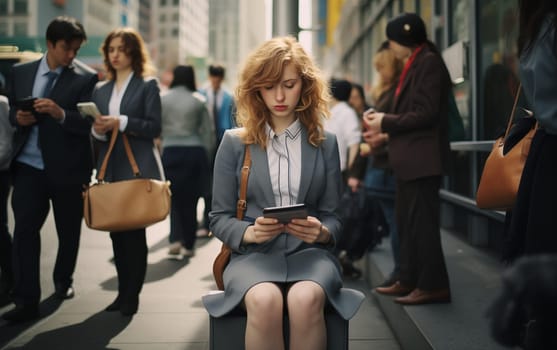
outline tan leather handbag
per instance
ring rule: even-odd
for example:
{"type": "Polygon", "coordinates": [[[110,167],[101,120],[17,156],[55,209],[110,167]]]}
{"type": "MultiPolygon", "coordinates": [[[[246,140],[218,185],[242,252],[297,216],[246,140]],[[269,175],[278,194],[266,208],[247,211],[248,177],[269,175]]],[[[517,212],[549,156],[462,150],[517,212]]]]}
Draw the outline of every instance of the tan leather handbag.
{"type": "Polygon", "coordinates": [[[171,200],[170,182],[146,178],[142,178],[126,135],[121,133],[127,156],[136,178],[108,183],[104,181],[107,165],[119,132],[117,123],[113,130],[109,146],[98,174],[96,183],[92,184],[83,192],[84,206],[84,216],[87,227],[94,229],[113,232],[131,230],[145,227],[165,219],[170,211],[171,200]]]}
{"type": "MultiPolygon", "coordinates": [[[[237,211],[236,216],[239,220],[243,220],[244,214],[247,207],[246,197],[247,193],[247,184],[251,163],[251,157],[249,145],[245,146],[244,160],[241,174],[240,193],[240,197],[237,202],[237,211]]],[[[213,264],[213,273],[215,281],[219,290],[224,290],[223,272],[230,260],[231,252],[231,248],[227,245],[223,243],[220,251],[216,257],[213,264]]]]}
{"type": "Polygon", "coordinates": [[[514,206],[522,173],[527,156],[529,152],[531,142],[536,130],[536,126],[531,129],[505,154],[503,152],[504,144],[512,125],[514,113],[516,108],[521,87],[519,86],[514,103],[505,134],[496,141],[485,163],[476,195],[477,206],[482,209],[505,210],[509,210],[514,206]]]}

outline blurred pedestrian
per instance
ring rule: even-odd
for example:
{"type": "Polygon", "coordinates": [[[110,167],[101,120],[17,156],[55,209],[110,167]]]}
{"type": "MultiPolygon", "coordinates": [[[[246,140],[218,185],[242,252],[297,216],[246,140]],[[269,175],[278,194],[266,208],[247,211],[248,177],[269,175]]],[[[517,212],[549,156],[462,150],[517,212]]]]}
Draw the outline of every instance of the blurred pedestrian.
{"type": "MultiPolygon", "coordinates": [[[[389,235],[393,260],[393,270],[380,286],[385,287],[393,284],[399,279],[400,263],[400,246],[395,217],[395,179],[392,169],[389,164],[388,153],[388,134],[364,129],[364,137],[369,143],[369,147],[361,148],[351,172],[352,176],[349,180],[349,187],[354,188],[360,186],[362,181],[369,195],[379,203],[386,222],[389,235]]],[[[378,75],[377,83],[373,86],[372,94],[374,109],[380,112],[392,112],[396,88],[402,69],[402,61],[396,57],[393,51],[389,49],[389,42],[385,41],[374,56],[373,63],[378,75]]]]}
{"type": "Polygon", "coordinates": [[[341,180],[338,151],[334,134],[324,132],[322,125],[328,102],[327,86],[318,69],[299,43],[292,37],[277,37],[265,42],[247,58],[236,91],[239,124],[244,128],[226,131],[215,162],[211,228],[214,235],[232,248],[232,257],[224,273],[224,293],[205,295],[202,300],[211,316],[219,317],[239,306],[247,310],[246,349],[285,349],[283,327],[285,309],[289,319],[289,349],[325,349],[327,343],[324,310],[328,304],[346,320],[353,316],[365,296],[359,292],[342,288],[342,279],[337,262],[331,251],[340,236],[341,222],[334,213],[338,203],[341,180]],[[310,212],[307,218],[294,219],[285,225],[275,219],[262,217],[263,207],[291,205],[304,202],[310,212]],[[238,194],[244,155],[248,148],[251,155],[250,175],[247,186],[247,207],[244,221],[236,219],[238,194]]]}
{"type": "MultiPolygon", "coordinates": [[[[135,29],[126,27],[113,29],[106,37],[100,47],[107,73],[107,80],[97,84],[93,92],[92,101],[96,103],[101,115],[95,117],[92,133],[99,145],[99,154],[97,168],[100,168],[108,147],[110,136],[116,124],[120,128],[118,132],[126,135],[142,177],[160,179],[164,176],[158,150],[153,141],[161,134],[161,106],[160,93],[157,81],[153,78],[155,73],[142,38],[135,29]]],[[[117,232],[110,232],[118,281],[118,296],[105,310],[110,311],[119,311],[126,316],[136,314],[139,303],[139,295],[144,282],[147,266],[147,247],[145,227],[133,230],[117,232]]],[[[125,151],[122,135],[119,135],[109,160],[104,181],[111,182],[136,178],[125,151]]]]}
{"type": "Polygon", "coordinates": [[[557,102],[553,97],[557,84],[552,77],[557,73],[557,48],[555,44],[557,36],[557,3],[553,1],[538,0],[534,1],[518,1],[520,19],[518,43],[520,58],[519,73],[522,84],[522,92],[530,103],[533,114],[540,127],[533,138],[523,172],[515,206],[508,218],[510,226],[506,233],[503,257],[505,261],[512,261],[523,255],[546,253],[557,253],[557,237],[554,232],[557,225],[557,217],[553,210],[557,195],[557,184],[553,181],[557,175],[557,165],[554,161],[554,156],[557,151],[557,102]]]}
{"type": "Polygon", "coordinates": [[[388,113],[377,111],[367,113],[364,117],[370,131],[389,134],[388,150],[389,160],[396,179],[395,212],[400,242],[400,279],[390,286],[375,288],[378,293],[390,295],[400,295],[394,302],[408,305],[451,301],[449,280],[440,238],[440,203],[439,192],[442,176],[446,173],[450,151],[448,137],[448,96],[451,86],[449,74],[442,58],[434,44],[427,39],[425,24],[416,13],[402,13],[388,22],[386,29],[390,49],[405,63],[395,90],[393,109],[388,113]]]}
{"type": "Polygon", "coordinates": [[[325,130],[336,135],[338,142],[340,161],[341,172],[343,175],[343,188],[346,184],[347,174],[346,174],[357,154],[361,137],[361,131],[359,119],[354,110],[348,103],[353,85],[347,80],[334,78],[329,80],[330,92],[332,96],[330,111],[330,118],[325,121],[324,126],[325,130]]]}
{"type": "Polygon", "coordinates": [[[12,148],[12,142],[14,129],[10,123],[9,118],[9,103],[4,86],[5,82],[4,78],[0,73],[0,173],[0,307],[10,303],[11,301],[11,293],[14,281],[12,263],[12,239],[8,225],[8,199],[11,186],[11,179],[10,164],[12,148]]]}
{"type": "Polygon", "coordinates": [[[40,272],[40,231],[48,215],[51,202],[59,243],[53,275],[56,298],[65,299],[74,297],[73,278],[78,252],[83,212],[82,189],[91,180],[92,160],[89,133],[91,122],[80,115],[76,107],[77,102],[90,100],[91,92],[98,79],[94,71],[85,72],[74,70],[72,63],[78,51],[87,38],[81,22],[69,17],[57,17],[47,26],[46,35],[47,52],[41,59],[13,66],[8,83],[11,123],[16,127],[12,156],[13,183],[12,204],[15,221],[13,244],[15,281],[13,294],[16,307],[3,315],[4,320],[19,322],[36,318],[39,314],[38,306],[41,298],[40,272]],[[16,108],[18,101],[29,96],[37,97],[31,108],[16,108]]]}
{"type": "MultiPolygon", "coordinates": [[[[213,128],[215,135],[215,146],[209,156],[210,164],[210,176],[212,176],[214,164],[215,153],[221,142],[225,130],[232,128],[236,125],[235,116],[235,106],[234,99],[231,93],[224,88],[223,83],[226,71],[225,67],[219,64],[211,64],[208,69],[209,79],[209,84],[206,88],[201,90],[201,93],[205,95],[210,114],[213,124],[213,128]]],[[[196,233],[198,237],[207,237],[209,233],[209,213],[211,209],[212,195],[212,178],[209,177],[210,186],[203,195],[204,203],[204,209],[203,218],[196,233]]]]}
{"type": "MultiPolygon", "coordinates": [[[[357,171],[359,175],[364,172],[367,162],[367,158],[361,156],[357,151],[355,157],[353,164],[347,171],[347,182],[349,189],[352,193],[347,193],[348,189],[343,193],[341,198],[340,215],[343,222],[344,233],[341,240],[337,244],[337,256],[342,267],[343,275],[352,278],[359,278],[363,272],[356,266],[354,262],[359,259],[361,254],[365,253],[372,243],[373,235],[369,230],[370,225],[362,224],[373,219],[367,216],[371,211],[366,210],[367,200],[365,189],[360,187],[361,179],[355,178],[354,171],[357,171]],[[359,191],[365,191],[361,193],[356,193],[359,191]]],[[[351,90],[348,102],[349,106],[353,108],[355,112],[361,127],[361,117],[366,110],[370,108],[366,100],[365,93],[363,87],[357,83],[351,82],[351,90]]]]}
{"type": "Polygon", "coordinates": [[[348,103],[355,111],[359,120],[360,120],[366,110],[370,108],[370,106],[367,101],[367,100],[363,86],[357,83],[351,82],[352,86],[350,95],[348,103]]]}
{"type": "MultiPolygon", "coordinates": [[[[518,345],[527,350],[555,348],[557,342],[553,333],[554,298],[555,292],[555,255],[557,251],[557,238],[555,234],[557,219],[554,210],[557,197],[557,186],[554,180],[557,175],[557,167],[554,160],[557,149],[557,104],[553,96],[557,84],[553,78],[557,73],[557,3],[549,0],[540,0],[528,1],[518,0],[519,27],[518,46],[520,80],[522,84],[522,93],[529,102],[533,115],[539,126],[532,141],[521,178],[515,205],[507,215],[508,228],[505,233],[503,252],[503,259],[508,263],[513,263],[512,271],[521,271],[523,293],[512,300],[512,304],[519,312],[513,313],[512,326],[522,332],[505,340],[502,333],[498,335],[498,340],[507,342],[507,346],[518,345]],[[552,261],[537,259],[538,255],[552,255],[552,261]],[[532,265],[529,270],[524,270],[524,266],[532,265]],[[533,277],[546,275],[543,279],[533,277]],[[547,299],[548,294],[552,296],[552,300],[547,299]]],[[[499,319],[504,316],[496,315],[499,319]]]]}
{"type": "Polygon", "coordinates": [[[176,67],[173,72],[173,79],[167,92],[161,97],[162,109],[162,160],[166,176],[171,181],[172,201],[170,220],[169,255],[193,257],[196,238],[197,218],[197,202],[199,197],[208,191],[209,187],[210,174],[209,155],[213,154],[215,146],[215,138],[204,96],[197,92],[194,68],[190,65],[176,67]]]}

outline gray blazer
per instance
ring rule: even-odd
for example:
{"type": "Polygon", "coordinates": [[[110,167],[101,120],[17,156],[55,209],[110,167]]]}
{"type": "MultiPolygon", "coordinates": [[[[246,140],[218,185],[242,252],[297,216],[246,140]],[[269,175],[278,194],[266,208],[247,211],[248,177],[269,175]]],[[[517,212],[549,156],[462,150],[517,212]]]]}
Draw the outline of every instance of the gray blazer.
{"type": "MultiPolygon", "coordinates": [[[[158,85],[156,79],[144,79],[134,75],[131,80],[124,94],[120,107],[120,114],[128,116],[128,123],[124,131],[128,138],[142,177],[159,179],[163,177],[159,154],[154,144],[154,140],[161,133],[161,103],[158,85]]],[[[115,181],[133,178],[133,173],[123,145],[122,138],[118,137],[108,165],[105,180],[110,181],[115,181]]],[[[108,115],[108,106],[114,85],[114,81],[99,82],[93,91],[92,100],[97,106],[102,115],[108,115]]],[[[97,162],[97,169],[99,169],[106,153],[108,146],[108,141],[97,141],[99,152],[97,162]]]]}
{"type": "MultiPolygon", "coordinates": [[[[342,277],[336,257],[330,251],[334,245],[308,244],[294,237],[284,233],[263,244],[241,245],[244,232],[262,212],[263,207],[275,206],[266,151],[255,145],[249,145],[252,159],[247,189],[247,210],[243,221],[236,219],[236,205],[239,195],[239,190],[245,147],[238,134],[238,129],[226,130],[216,156],[214,175],[212,210],[210,214],[210,228],[214,235],[233,249],[231,260],[224,272],[225,293],[208,295],[203,298],[205,306],[210,314],[216,317],[222,316],[236,307],[242,300],[248,289],[255,284],[266,281],[285,283],[303,280],[311,280],[321,285],[325,291],[329,301],[343,318],[348,319],[354,315],[364,297],[361,292],[342,288],[342,277]]],[[[340,165],[336,137],[330,133],[326,133],[326,140],[318,148],[307,143],[307,130],[302,128],[302,166],[298,202],[307,204],[309,215],[319,218],[330,231],[334,242],[338,241],[341,231],[341,223],[335,212],[340,197],[340,165]]]]}
{"type": "Polygon", "coordinates": [[[162,143],[163,147],[176,146],[203,146],[207,152],[208,157],[213,155],[215,146],[215,136],[204,96],[197,92],[193,92],[183,86],[177,86],[170,89],[161,97],[162,109],[162,143]]]}

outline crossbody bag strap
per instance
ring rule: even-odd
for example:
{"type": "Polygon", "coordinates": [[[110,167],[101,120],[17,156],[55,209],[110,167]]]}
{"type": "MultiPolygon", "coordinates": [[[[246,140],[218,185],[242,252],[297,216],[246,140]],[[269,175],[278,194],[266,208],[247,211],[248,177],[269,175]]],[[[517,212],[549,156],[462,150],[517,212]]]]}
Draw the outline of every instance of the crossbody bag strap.
{"type": "MultiPolygon", "coordinates": [[[[100,169],[97,176],[98,181],[100,182],[104,181],[105,174],[110,156],[114,148],[117,137],[119,133],[119,120],[117,119],[115,124],[114,124],[112,132],[108,149],[105,155],[100,169]]],[[[126,134],[122,134],[124,146],[126,151],[127,156],[135,176],[140,176],[140,172],[135,159],[128,139],[126,134]]]]}
{"type": "Polygon", "coordinates": [[[251,163],[251,155],[249,145],[246,144],[245,147],[244,160],[241,172],[240,195],[240,197],[237,202],[237,212],[236,217],[241,220],[243,219],[245,211],[247,208],[247,203],[246,199],[247,193],[247,185],[251,163]]]}
{"type": "Polygon", "coordinates": [[[520,82],[519,85],[515,95],[515,99],[514,101],[512,110],[510,114],[508,123],[503,140],[506,139],[507,136],[511,128],[513,123],[514,117],[515,112],[519,98],[522,84],[520,82]]]}

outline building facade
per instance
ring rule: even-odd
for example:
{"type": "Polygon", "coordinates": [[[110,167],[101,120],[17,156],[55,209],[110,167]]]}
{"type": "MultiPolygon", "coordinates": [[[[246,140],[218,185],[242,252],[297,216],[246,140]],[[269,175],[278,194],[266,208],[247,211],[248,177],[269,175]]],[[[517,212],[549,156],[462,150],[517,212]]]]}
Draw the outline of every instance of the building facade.
{"type": "Polygon", "coordinates": [[[209,47],[208,64],[215,63],[223,64],[226,68],[226,84],[233,87],[237,78],[239,67],[243,60],[250,51],[266,39],[267,13],[269,2],[258,0],[209,0],[209,6],[210,10],[209,19],[209,47]]]}
{"type": "Polygon", "coordinates": [[[99,51],[100,45],[107,33],[115,27],[124,26],[139,27],[139,0],[82,0],[78,1],[60,0],[0,0],[0,44],[17,46],[22,50],[29,50],[39,52],[46,52],[45,32],[48,25],[53,18],[64,15],[77,18],[83,25],[88,37],[87,41],[80,50],[79,59],[97,68],[102,64],[99,51]]]}
{"type": "Polygon", "coordinates": [[[158,0],[154,3],[153,22],[154,35],[151,43],[154,50],[154,60],[161,71],[172,70],[176,65],[190,63],[192,58],[206,57],[208,53],[208,41],[209,5],[206,0],[158,0]]]}

